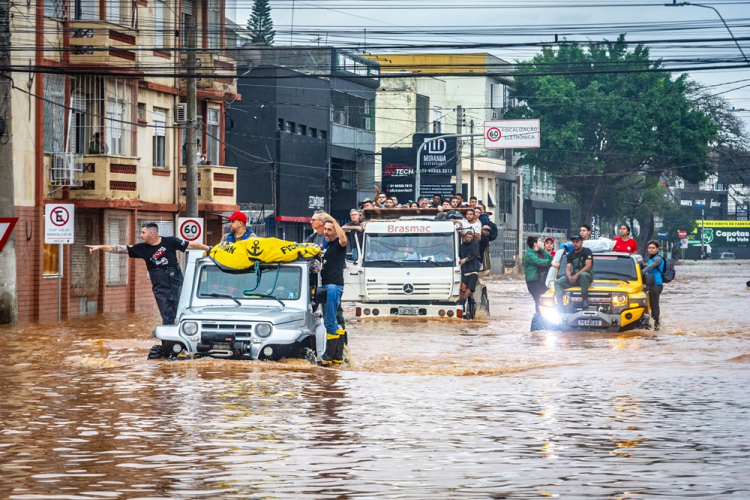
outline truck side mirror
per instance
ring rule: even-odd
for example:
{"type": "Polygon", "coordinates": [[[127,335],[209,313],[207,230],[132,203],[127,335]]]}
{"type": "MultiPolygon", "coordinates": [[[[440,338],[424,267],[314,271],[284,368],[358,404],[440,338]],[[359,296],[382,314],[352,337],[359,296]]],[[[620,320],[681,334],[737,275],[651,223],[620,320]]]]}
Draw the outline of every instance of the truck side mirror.
{"type": "Polygon", "coordinates": [[[646,286],[654,286],[655,284],[655,276],[652,274],[647,274],[643,275],[643,281],[646,286]]]}
{"type": "Polygon", "coordinates": [[[353,248],[351,254],[351,260],[353,261],[357,261],[358,259],[358,250],[357,248],[353,248]]]}
{"type": "Polygon", "coordinates": [[[327,289],[323,287],[317,287],[315,291],[315,304],[320,305],[325,304],[327,301],[327,289]]]}

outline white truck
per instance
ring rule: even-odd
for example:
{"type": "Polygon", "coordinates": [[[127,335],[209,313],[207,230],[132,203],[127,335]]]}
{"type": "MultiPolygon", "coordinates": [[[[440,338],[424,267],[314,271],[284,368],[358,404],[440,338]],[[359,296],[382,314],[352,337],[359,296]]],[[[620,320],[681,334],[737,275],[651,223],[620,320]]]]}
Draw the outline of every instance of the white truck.
{"type": "MultiPolygon", "coordinates": [[[[461,272],[459,261],[459,250],[460,238],[457,224],[452,220],[438,220],[433,216],[405,216],[395,219],[374,219],[365,224],[360,238],[349,238],[349,252],[344,276],[345,284],[343,300],[355,303],[356,317],[361,318],[386,317],[404,317],[462,318],[463,308],[459,303],[461,272]]],[[[489,315],[489,306],[485,288],[479,283],[474,295],[479,308],[489,315]]]]}

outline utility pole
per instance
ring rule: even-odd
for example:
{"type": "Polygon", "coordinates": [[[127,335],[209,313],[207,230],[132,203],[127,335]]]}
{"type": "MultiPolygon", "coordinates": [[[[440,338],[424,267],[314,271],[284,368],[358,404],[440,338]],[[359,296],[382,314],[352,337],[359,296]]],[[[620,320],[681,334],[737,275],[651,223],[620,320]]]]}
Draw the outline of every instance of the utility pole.
{"type": "MultiPolygon", "coordinates": [[[[197,86],[196,75],[197,71],[196,58],[197,43],[196,28],[197,21],[192,16],[187,26],[187,66],[186,70],[189,74],[187,81],[187,119],[188,123],[186,129],[186,156],[185,160],[186,170],[186,216],[193,217],[198,217],[198,183],[197,160],[197,131],[199,124],[199,118],[197,114],[197,86]]],[[[193,2],[193,12],[198,12],[200,2],[196,0],[188,0],[193,2]]]]}
{"type": "MultiPolygon", "coordinates": [[[[11,81],[9,72],[3,70],[0,75],[0,171],[3,181],[0,185],[0,217],[15,217],[14,196],[12,133],[11,81]]],[[[0,324],[17,324],[17,304],[16,285],[17,281],[15,237],[12,232],[0,254],[0,324]]],[[[9,26],[10,16],[9,12],[10,2],[6,0],[0,0],[0,68],[10,68],[10,33],[9,26]]]]}
{"type": "Polygon", "coordinates": [[[475,196],[474,187],[474,137],[473,139],[474,131],[474,122],[473,118],[470,122],[470,135],[472,136],[470,144],[470,190],[469,197],[475,196]]]}
{"type": "MultiPolygon", "coordinates": [[[[456,181],[456,193],[461,192],[462,186],[462,144],[460,141],[457,145],[457,158],[456,181]]],[[[462,136],[463,110],[462,106],[458,105],[456,109],[457,115],[457,127],[456,132],[457,136],[462,136]]]]}

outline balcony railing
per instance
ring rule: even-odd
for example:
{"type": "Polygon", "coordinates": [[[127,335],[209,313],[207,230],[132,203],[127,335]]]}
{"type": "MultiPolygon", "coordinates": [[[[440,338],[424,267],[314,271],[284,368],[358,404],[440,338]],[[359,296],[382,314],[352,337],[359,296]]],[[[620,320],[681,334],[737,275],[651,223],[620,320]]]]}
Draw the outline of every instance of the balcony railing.
{"type": "MultiPolygon", "coordinates": [[[[236,167],[205,165],[200,165],[198,168],[198,204],[211,204],[232,205],[236,205],[236,188],[237,180],[236,175],[237,171],[236,167]]],[[[182,166],[180,169],[180,183],[181,201],[184,201],[186,196],[186,167],[182,166]]]]}
{"type": "Polygon", "coordinates": [[[129,68],[136,67],[139,61],[138,46],[138,34],[136,30],[102,21],[70,21],[70,63],[74,65],[109,65],[129,68]]]}
{"type": "MultiPolygon", "coordinates": [[[[137,173],[139,162],[138,158],[130,157],[99,155],[83,155],[80,186],[70,187],[69,198],[75,200],[131,200],[140,199],[141,195],[137,180],[137,173]]],[[[59,197],[59,189],[52,197],[59,197]]],[[[49,161],[45,157],[45,164],[49,161]]]]}
{"type": "MultiPolygon", "coordinates": [[[[211,90],[234,94],[237,92],[236,78],[233,77],[236,73],[236,63],[234,59],[229,57],[220,55],[218,52],[204,51],[198,51],[196,54],[196,67],[195,74],[206,75],[196,80],[198,89],[211,90]]],[[[183,71],[187,71],[187,55],[182,53],[180,61],[183,71]]],[[[186,85],[186,80],[182,79],[183,85],[186,85]]]]}

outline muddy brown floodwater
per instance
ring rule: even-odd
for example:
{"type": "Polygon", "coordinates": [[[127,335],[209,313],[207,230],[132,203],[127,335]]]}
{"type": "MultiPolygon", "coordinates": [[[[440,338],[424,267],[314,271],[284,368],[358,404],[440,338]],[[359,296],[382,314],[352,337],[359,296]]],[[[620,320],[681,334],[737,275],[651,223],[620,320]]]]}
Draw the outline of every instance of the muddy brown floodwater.
{"type": "Polygon", "coordinates": [[[660,332],[636,331],[625,334],[528,332],[533,306],[522,281],[497,277],[489,283],[493,317],[486,321],[348,321],[354,366],[341,370],[318,368],[297,360],[278,363],[210,360],[146,361],[157,316],[103,316],[66,323],[0,330],[3,348],[0,352],[0,499],[266,498],[399,498],[598,498],[750,498],[750,292],[744,284],[750,277],[750,262],[684,264],[677,268],[678,277],[662,294],[663,328],[660,332]]]}

